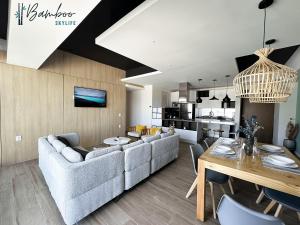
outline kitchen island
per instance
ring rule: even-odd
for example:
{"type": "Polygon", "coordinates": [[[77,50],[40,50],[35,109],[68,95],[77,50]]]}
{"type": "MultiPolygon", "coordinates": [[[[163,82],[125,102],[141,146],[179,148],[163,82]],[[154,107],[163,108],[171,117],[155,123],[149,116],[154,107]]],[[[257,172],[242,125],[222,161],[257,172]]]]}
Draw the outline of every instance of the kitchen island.
{"type": "Polygon", "coordinates": [[[235,138],[235,122],[233,119],[223,118],[222,119],[213,117],[209,118],[207,117],[202,118],[188,119],[188,120],[176,118],[170,119],[163,119],[162,121],[163,131],[167,131],[170,125],[175,127],[175,132],[180,135],[182,141],[194,144],[202,140],[204,135],[203,132],[203,128],[209,128],[208,136],[213,137],[220,137],[216,132],[213,132],[214,129],[220,129],[224,130],[223,137],[230,137],[235,138]]]}

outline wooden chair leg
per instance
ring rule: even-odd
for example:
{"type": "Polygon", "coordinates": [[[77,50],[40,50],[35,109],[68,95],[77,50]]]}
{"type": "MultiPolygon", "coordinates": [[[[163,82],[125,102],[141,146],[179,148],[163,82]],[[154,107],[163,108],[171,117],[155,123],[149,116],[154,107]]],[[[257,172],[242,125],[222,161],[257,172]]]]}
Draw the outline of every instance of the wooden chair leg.
{"type": "Polygon", "coordinates": [[[256,201],[256,204],[260,204],[260,203],[264,196],[264,192],[262,190],[256,201]]]}
{"type": "Polygon", "coordinates": [[[214,190],[213,183],[211,182],[209,182],[211,192],[211,196],[213,209],[213,216],[215,220],[216,218],[216,208],[215,203],[214,190]]]}
{"type": "Polygon", "coordinates": [[[232,183],[230,179],[229,178],[228,183],[232,196],[233,195],[235,194],[234,191],[232,183]]]}
{"type": "Polygon", "coordinates": [[[278,217],[280,212],[281,212],[282,206],[283,205],[279,204],[274,215],[276,217],[278,217]]]}
{"type": "Polygon", "coordinates": [[[258,192],[260,190],[258,185],[256,184],[255,183],[255,187],[258,192]]]}
{"type": "Polygon", "coordinates": [[[274,200],[272,200],[269,205],[268,205],[264,211],[264,214],[266,214],[273,208],[276,203],[276,201],[274,200]]]}
{"type": "Polygon", "coordinates": [[[299,222],[300,220],[300,212],[297,212],[298,218],[299,222]]]}
{"type": "Polygon", "coordinates": [[[219,186],[221,190],[225,195],[226,193],[226,192],[223,186],[223,185],[220,184],[219,186]]]}
{"type": "Polygon", "coordinates": [[[198,181],[197,177],[196,177],[193,183],[188,192],[186,196],[186,198],[189,198],[195,188],[196,188],[198,181]]]}

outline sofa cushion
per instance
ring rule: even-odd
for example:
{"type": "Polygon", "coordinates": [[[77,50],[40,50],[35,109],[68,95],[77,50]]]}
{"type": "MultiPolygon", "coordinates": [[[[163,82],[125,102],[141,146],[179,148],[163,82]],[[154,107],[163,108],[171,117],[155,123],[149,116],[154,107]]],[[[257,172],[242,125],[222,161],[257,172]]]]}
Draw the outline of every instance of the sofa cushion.
{"type": "Polygon", "coordinates": [[[86,156],[89,152],[84,148],[80,146],[75,146],[77,147],[71,147],[72,149],[80,154],[81,154],[81,155],[83,158],[84,160],[86,156]]]}
{"type": "Polygon", "coordinates": [[[61,136],[57,136],[56,138],[67,146],[69,147],[72,145],[70,143],[66,138],[61,136]]]}
{"type": "Polygon", "coordinates": [[[54,148],[55,148],[57,152],[61,153],[64,148],[67,147],[65,144],[58,140],[54,140],[52,144],[54,148]]]}
{"type": "Polygon", "coordinates": [[[142,135],[141,134],[137,132],[132,131],[127,133],[129,135],[127,136],[136,137],[138,138],[142,135]]]}
{"type": "Polygon", "coordinates": [[[121,146],[111,146],[113,147],[101,148],[97,148],[94,150],[90,152],[86,155],[85,160],[89,160],[106,154],[116,151],[120,151],[121,150],[121,146]]]}
{"type": "Polygon", "coordinates": [[[147,143],[149,143],[155,140],[157,140],[161,138],[160,135],[157,135],[153,136],[146,136],[142,137],[142,140],[147,143]]]}
{"type": "Polygon", "coordinates": [[[132,147],[145,143],[141,140],[125,145],[122,146],[123,150],[125,150],[132,147]]]}
{"type": "Polygon", "coordinates": [[[57,140],[57,137],[51,134],[49,135],[48,135],[47,139],[50,144],[52,144],[54,140],[57,140]]]}
{"type": "Polygon", "coordinates": [[[69,162],[74,163],[82,162],[83,160],[83,158],[80,153],[77,152],[70,147],[65,147],[64,149],[63,147],[61,154],[62,152],[62,154],[69,162]]]}
{"type": "Polygon", "coordinates": [[[173,134],[169,133],[161,133],[160,136],[161,138],[165,138],[171,136],[173,134]]]}

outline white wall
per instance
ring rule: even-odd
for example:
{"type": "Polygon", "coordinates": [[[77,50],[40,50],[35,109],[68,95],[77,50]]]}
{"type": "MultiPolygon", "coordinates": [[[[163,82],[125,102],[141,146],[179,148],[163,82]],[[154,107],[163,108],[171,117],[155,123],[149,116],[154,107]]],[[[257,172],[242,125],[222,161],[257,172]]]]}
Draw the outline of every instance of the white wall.
{"type": "Polygon", "coordinates": [[[297,99],[297,84],[296,87],[293,93],[288,99],[289,100],[285,103],[275,104],[274,113],[274,119],[273,140],[273,144],[282,146],[283,145],[283,141],[286,137],[286,128],[287,124],[291,118],[295,119],[296,115],[297,99]]]}
{"type": "Polygon", "coordinates": [[[134,126],[138,124],[146,125],[151,128],[152,122],[152,85],[147,85],[143,90],[139,90],[127,91],[127,126],[134,126]]]}

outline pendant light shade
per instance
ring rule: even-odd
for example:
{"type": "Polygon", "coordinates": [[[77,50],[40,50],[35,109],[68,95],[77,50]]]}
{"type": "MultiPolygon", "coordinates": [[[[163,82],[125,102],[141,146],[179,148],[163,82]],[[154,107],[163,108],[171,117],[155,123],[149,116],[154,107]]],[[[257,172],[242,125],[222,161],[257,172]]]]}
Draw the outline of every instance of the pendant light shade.
{"type": "Polygon", "coordinates": [[[271,45],[277,40],[273,39],[265,42],[266,26],[266,8],[273,4],[273,0],[262,0],[259,4],[258,8],[264,10],[263,33],[263,48],[254,52],[260,58],[254,64],[240,73],[234,78],[233,83],[235,88],[236,96],[239,96],[243,98],[249,98],[249,101],[253,103],[277,103],[286,102],[289,96],[291,95],[297,81],[297,75],[296,70],[281,64],[271,61],[267,56],[274,50],[271,48],[264,48],[265,44],[271,45]]]}
{"type": "Polygon", "coordinates": [[[229,98],[228,93],[228,79],[230,76],[231,75],[227,75],[225,76],[227,80],[226,95],[223,99],[222,102],[225,103],[230,104],[231,99],[229,98]]]}
{"type": "MultiPolygon", "coordinates": [[[[199,92],[197,92],[197,96],[196,103],[202,103],[202,100],[200,94],[199,96],[199,92]]],[[[203,79],[198,79],[199,84],[202,80],[203,79]]]]}
{"type": "Polygon", "coordinates": [[[208,100],[219,100],[219,99],[215,97],[215,84],[217,80],[215,79],[213,80],[214,84],[214,96],[208,100]]]}
{"type": "Polygon", "coordinates": [[[284,65],[279,64],[274,62],[266,57],[274,50],[269,48],[262,48],[254,53],[259,56],[259,60],[251,66],[240,73],[234,78],[233,82],[235,89],[236,95],[245,98],[249,98],[250,102],[257,103],[275,103],[286,102],[288,97],[291,95],[296,83],[297,79],[297,74],[295,70],[284,65]]]}

